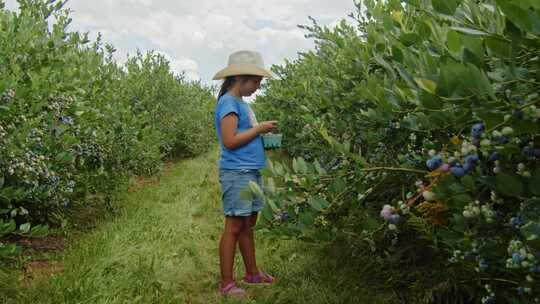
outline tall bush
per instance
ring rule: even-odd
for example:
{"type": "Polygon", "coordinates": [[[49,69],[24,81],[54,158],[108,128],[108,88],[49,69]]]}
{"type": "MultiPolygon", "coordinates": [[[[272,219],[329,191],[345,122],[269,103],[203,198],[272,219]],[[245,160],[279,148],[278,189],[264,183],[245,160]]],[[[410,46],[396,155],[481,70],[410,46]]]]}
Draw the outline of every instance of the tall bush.
{"type": "MultiPolygon", "coordinates": [[[[61,223],[76,203],[84,204],[89,194],[99,194],[110,200],[115,190],[134,174],[153,174],[158,170],[163,158],[179,154],[190,155],[201,153],[212,143],[210,110],[215,102],[210,90],[199,83],[187,81],[182,75],[174,75],[163,56],[153,53],[135,55],[123,66],[113,61],[114,46],[101,43],[101,37],[92,43],[86,34],[69,31],[70,18],[68,10],[63,8],[65,1],[41,1],[20,0],[17,13],[0,8],[0,241],[13,234],[43,234],[46,230],[44,225],[61,223]]],[[[17,252],[17,247],[2,241],[0,245],[0,257],[17,252]]]]}
{"type": "Polygon", "coordinates": [[[266,171],[268,207],[263,214],[267,226],[275,235],[310,238],[321,241],[346,240],[352,256],[369,252],[380,265],[381,275],[393,288],[410,291],[410,300],[430,302],[451,299],[457,302],[471,297],[485,303],[538,301],[539,294],[540,220],[539,206],[540,172],[539,99],[540,79],[540,6],[537,1],[485,0],[480,1],[452,0],[358,1],[353,24],[342,23],[332,30],[315,24],[304,27],[316,41],[316,50],[302,54],[299,59],[274,68],[280,79],[268,82],[265,95],[256,99],[256,107],[264,118],[279,119],[287,150],[294,158],[292,168],[277,162],[266,171]]]}

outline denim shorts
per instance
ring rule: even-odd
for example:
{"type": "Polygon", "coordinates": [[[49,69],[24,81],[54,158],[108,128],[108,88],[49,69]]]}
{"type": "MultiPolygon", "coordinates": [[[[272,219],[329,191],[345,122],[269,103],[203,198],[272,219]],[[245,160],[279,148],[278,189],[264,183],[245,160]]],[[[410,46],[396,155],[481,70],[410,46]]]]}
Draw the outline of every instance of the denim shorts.
{"type": "Polygon", "coordinates": [[[219,178],[221,187],[223,212],[225,216],[249,216],[262,210],[264,206],[264,199],[260,197],[255,197],[249,200],[242,199],[241,192],[249,189],[249,182],[253,181],[257,183],[262,190],[263,188],[263,179],[258,169],[219,169],[219,178]]]}

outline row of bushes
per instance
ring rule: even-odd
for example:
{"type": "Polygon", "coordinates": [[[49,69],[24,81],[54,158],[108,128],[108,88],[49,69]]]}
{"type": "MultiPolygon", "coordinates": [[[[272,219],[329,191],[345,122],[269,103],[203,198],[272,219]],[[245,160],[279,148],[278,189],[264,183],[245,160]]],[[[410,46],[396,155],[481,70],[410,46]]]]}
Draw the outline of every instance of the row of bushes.
{"type": "Polygon", "coordinates": [[[318,241],[346,241],[351,256],[370,254],[379,272],[373,280],[404,295],[409,302],[445,302],[522,303],[539,301],[540,221],[540,58],[540,3],[533,0],[395,0],[383,1],[357,1],[352,25],[344,22],[331,29],[314,24],[303,27],[316,42],[316,50],[301,54],[299,59],[273,68],[279,79],[267,82],[264,95],[255,100],[256,111],[265,119],[278,119],[284,138],[284,147],[295,157],[292,166],[275,162],[265,171],[268,208],[262,213],[266,226],[276,236],[309,238],[318,241]]]}
{"type": "Polygon", "coordinates": [[[114,46],[101,43],[101,37],[92,43],[86,34],[69,31],[70,18],[68,10],[62,7],[65,1],[19,0],[20,10],[15,12],[0,8],[0,258],[16,253],[18,248],[1,240],[10,235],[19,234],[35,235],[46,233],[46,225],[61,223],[76,203],[84,204],[89,194],[99,194],[110,201],[112,193],[132,175],[150,175],[158,170],[164,158],[170,156],[199,154],[211,145],[213,125],[210,113],[214,102],[211,91],[197,82],[188,81],[181,75],[173,75],[166,58],[153,52],[131,56],[123,66],[113,61],[114,46]]]}

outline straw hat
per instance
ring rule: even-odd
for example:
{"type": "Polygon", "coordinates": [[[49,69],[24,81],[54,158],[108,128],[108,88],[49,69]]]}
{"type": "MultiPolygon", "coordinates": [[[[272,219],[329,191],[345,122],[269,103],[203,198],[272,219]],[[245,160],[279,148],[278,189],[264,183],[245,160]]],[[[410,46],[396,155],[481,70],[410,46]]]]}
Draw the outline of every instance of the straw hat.
{"type": "Polygon", "coordinates": [[[229,56],[228,62],[228,66],[216,73],[212,80],[217,80],[226,78],[227,76],[240,75],[256,75],[265,77],[274,78],[272,72],[265,68],[263,60],[261,54],[255,51],[244,50],[240,50],[233,53],[229,56]]]}

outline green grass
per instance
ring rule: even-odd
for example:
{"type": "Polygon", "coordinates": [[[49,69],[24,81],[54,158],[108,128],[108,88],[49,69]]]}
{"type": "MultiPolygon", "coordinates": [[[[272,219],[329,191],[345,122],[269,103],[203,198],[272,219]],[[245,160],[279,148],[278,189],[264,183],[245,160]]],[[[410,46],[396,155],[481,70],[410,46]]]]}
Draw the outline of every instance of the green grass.
{"type": "MultiPolygon", "coordinates": [[[[220,191],[217,176],[217,162],[218,154],[216,150],[196,158],[183,160],[170,165],[158,176],[149,180],[140,188],[123,196],[118,215],[101,223],[98,227],[85,235],[66,251],[62,258],[66,270],[48,278],[35,281],[30,287],[11,290],[10,299],[4,298],[6,303],[231,303],[235,301],[221,298],[217,290],[219,275],[218,243],[224,219],[221,210],[220,191]]],[[[248,287],[251,297],[246,303],[388,303],[388,299],[384,299],[366,282],[360,283],[354,280],[355,274],[335,253],[318,245],[289,240],[271,240],[260,231],[256,231],[257,258],[259,267],[275,276],[279,282],[273,287],[248,287]]],[[[244,271],[240,253],[237,249],[235,265],[236,278],[240,278],[244,271]]],[[[359,259],[360,267],[365,269],[370,263],[359,259]]]]}

